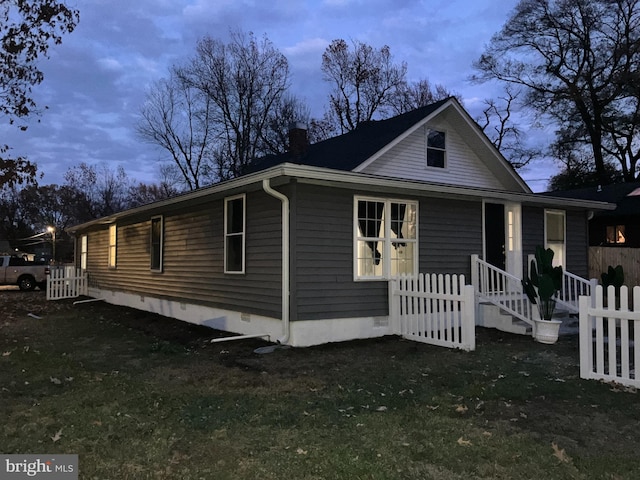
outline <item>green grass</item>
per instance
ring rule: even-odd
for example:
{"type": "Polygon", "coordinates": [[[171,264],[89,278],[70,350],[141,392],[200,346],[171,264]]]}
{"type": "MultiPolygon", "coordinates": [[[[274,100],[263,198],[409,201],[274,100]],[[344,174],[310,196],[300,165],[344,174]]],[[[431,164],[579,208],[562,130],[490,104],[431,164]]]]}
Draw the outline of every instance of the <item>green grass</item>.
{"type": "Polygon", "coordinates": [[[2,320],[5,306],[42,300],[38,293],[3,292],[0,314],[0,383],[3,427],[0,431],[0,453],[78,453],[81,479],[283,479],[495,479],[640,478],[640,404],[636,393],[612,391],[611,385],[578,379],[577,338],[564,339],[552,347],[534,343],[531,339],[478,328],[477,351],[461,352],[405,341],[393,337],[300,349],[280,349],[264,356],[252,352],[260,343],[254,341],[212,344],[208,341],[217,332],[131,310],[95,303],[72,307],[71,302],[39,303],[40,320],[29,317],[18,307],[2,320]]]}

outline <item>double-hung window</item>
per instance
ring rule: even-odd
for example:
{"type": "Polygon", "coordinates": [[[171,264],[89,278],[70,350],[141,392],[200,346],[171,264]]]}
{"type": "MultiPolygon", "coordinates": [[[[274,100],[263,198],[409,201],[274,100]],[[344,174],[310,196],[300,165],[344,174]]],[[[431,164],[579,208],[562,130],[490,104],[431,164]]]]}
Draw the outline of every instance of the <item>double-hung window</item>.
{"type": "Polygon", "coordinates": [[[225,273],[236,273],[240,274],[244,273],[245,267],[245,225],[246,209],[245,194],[227,198],[224,201],[225,210],[224,229],[224,269],[225,273]]]}
{"type": "Polygon", "coordinates": [[[163,264],[163,216],[156,216],[151,218],[150,231],[150,267],[151,271],[162,272],[163,264]]]}
{"type": "Polygon", "coordinates": [[[109,239],[108,260],[108,264],[109,268],[116,268],[116,256],[117,234],[117,228],[115,224],[109,225],[109,239]]]}
{"type": "Polygon", "coordinates": [[[387,279],[402,274],[415,274],[418,270],[418,244],[417,240],[418,222],[418,203],[414,201],[383,199],[385,198],[356,197],[354,203],[354,279],[359,280],[374,280],[387,279]]]}
{"type": "Polygon", "coordinates": [[[445,168],[446,166],[446,137],[445,132],[427,128],[426,134],[427,140],[427,149],[426,154],[428,167],[445,168]]]}

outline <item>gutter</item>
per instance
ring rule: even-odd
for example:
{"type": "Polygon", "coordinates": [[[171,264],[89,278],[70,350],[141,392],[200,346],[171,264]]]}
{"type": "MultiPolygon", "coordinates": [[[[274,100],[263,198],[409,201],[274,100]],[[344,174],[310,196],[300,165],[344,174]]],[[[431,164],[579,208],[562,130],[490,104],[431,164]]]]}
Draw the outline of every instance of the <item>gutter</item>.
{"type": "Polygon", "coordinates": [[[290,338],[290,274],[289,270],[290,256],[290,242],[289,238],[290,232],[289,207],[289,200],[287,196],[275,190],[271,187],[269,178],[265,178],[262,182],[263,189],[267,194],[281,200],[282,230],[282,308],[283,335],[276,342],[280,344],[287,344],[290,338]]]}

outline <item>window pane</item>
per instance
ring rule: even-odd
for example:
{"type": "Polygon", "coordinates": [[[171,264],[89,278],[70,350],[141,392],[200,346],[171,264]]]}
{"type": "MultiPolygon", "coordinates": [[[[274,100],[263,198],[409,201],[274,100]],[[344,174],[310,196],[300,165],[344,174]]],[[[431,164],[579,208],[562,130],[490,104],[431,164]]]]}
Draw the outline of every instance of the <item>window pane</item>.
{"type": "Polygon", "coordinates": [[[547,242],[564,242],[565,233],[564,230],[564,215],[562,214],[547,212],[546,216],[547,220],[546,226],[547,230],[547,242]]]}
{"type": "Polygon", "coordinates": [[[162,244],[161,240],[162,234],[162,218],[155,218],[151,220],[151,243],[150,248],[151,266],[150,264],[152,270],[161,270],[161,248],[162,244]]]}
{"type": "Polygon", "coordinates": [[[358,224],[360,232],[360,236],[371,238],[380,238],[380,236],[384,234],[384,203],[380,202],[362,201],[358,201],[358,224]]]}
{"type": "Polygon", "coordinates": [[[391,275],[410,274],[414,274],[414,257],[415,243],[413,242],[401,243],[393,242],[391,252],[391,275]]]}
{"type": "Polygon", "coordinates": [[[625,226],[620,224],[617,228],[616,243],[625,243],[626,238],[625,235],[625,226]]]}
{"type": "Polygon", "coordinates": [[[434,130],[428,130],[427,145],[430,148],[435,148],[443,150],[445,149],[445,134],[446,133],[434,130]]]}
{"type": "Polygon", "coordinates": [[[382,255],[379,248],[376,249],[376,254],[374,257],[372,248],[370,244],[372,242],[362,241],[357,241],[357,272],[358,276],[365,276],[369,277],[374,276],[383,276],[383,268],[382,255]]]}
{"type": "Polygon", "coordinates": [[[244,211],[243,207],[244,199],[242,198],[236,198],[238,199],[231,200],[227,202],[227,233],[238,233],[243,232],[244,226],[244,211]]]}
{"type": "Polygon", "coordinates": [[[444,150],[437,150],[429,148],[427,151],[427,166],[433,167],[444,168],[445,164],[445,154],[444,150]]]}
{"type": "Polygon", "coordinates": [[[233,235],[231,236],[227,236],[226,241],[226,263],[227,271],[236,272],[241,272],[243,269],[243,235],[233,235]]]}

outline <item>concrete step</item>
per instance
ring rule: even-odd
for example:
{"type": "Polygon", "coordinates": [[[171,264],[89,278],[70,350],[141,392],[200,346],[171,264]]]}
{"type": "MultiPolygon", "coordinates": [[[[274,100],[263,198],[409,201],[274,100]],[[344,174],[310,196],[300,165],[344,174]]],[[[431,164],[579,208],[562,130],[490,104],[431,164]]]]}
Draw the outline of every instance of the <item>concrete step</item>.
{"type": "Polygon", "coordinates": [[[492,304],[482,303],[478,307],[477,325],[489,328],[495,328],[502,331],[524,335],[532,335],[532,327],[527,323],[513,316],[502,311],[498,306],[492,304]]]}

